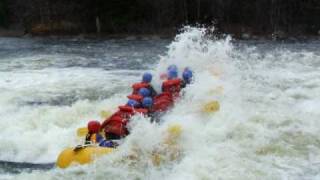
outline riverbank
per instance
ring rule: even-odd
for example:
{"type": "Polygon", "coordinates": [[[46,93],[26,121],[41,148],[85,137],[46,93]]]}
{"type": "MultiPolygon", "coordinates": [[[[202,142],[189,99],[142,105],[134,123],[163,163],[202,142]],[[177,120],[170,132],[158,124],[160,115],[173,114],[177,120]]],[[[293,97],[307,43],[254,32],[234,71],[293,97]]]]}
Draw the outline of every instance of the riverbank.
{"type": "MultiPolygon", "coordinates": [[[[100,34],[94,33],[72,33],[74,34],[66,33],[27,33],[22,29],[8,29],[0,28],[0,37],[38,37],[61,38],[68,38],[91,39],[115,39],[138,40],[148,40],[167,39],[171,39],[175,37],[177,30],[173,30],[169,31],[165,29],[163,33],[98,33],[100,34]]],[[[223,32],[215,32],[216,36],[221,36],[230,35],[233,39],[242,40],[289,40],[293,41],[306,40],[320,40],[320,29],[318,35],[314,34],[291,34],[280,31],[272,33],[257,33],[259,34],[248,32],[239,32],[235,31],[223,32]]]]}
{"type": "Polygon", "coordinates": [[[25,30],[10,29],[8,29],[0,28],[0,37],[22,37],[26,35],[27,34],[23,31],[25,30]]]}

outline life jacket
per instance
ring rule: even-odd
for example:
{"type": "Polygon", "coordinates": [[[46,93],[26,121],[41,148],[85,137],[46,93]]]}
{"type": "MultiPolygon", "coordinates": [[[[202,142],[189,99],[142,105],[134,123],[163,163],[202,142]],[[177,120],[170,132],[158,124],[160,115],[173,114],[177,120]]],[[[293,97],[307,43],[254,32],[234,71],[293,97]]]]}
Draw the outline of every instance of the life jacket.
{"type": "Polygon", "coordinates": [[[168,80],[164,82],[163,81],[162,88],[163,92],[170,93],[175,98],[179,97],[179,92],[180,94],[182,80],[179,78],[175,78],[177,79],[168,80]]]}
{"type": "Polygon", "coordinates": [[[141,113],[144,114],[148,113],[148,110],[144,108],[133,108],[129,106],[125,105],[126,106],[119,106],[119,111],[117,112],[121,117],[127,119],[128,121],[131,117],[132,116],[137,113],[141,113]]]}
{"type": "Polygon", "coordinates": [[[129,119],[133,114],[134,116],[134,108],[130,106],[126,105],[122,106],[117,107],[119,108],[119,111],[117,112],[122,118],[129,119]]]}
{"type": "Polygon", "coordinates": [[[136,113],[141,113],[145,114],[148,113],[148,110],[143,108],[133,108],[129,106],[125,105],[126,106],[119,106],[119,111],[118,111],[112,115],[109,119],[108,118],[104,124],[103,122],[104,131],[107,133],[112,133],[121,137],[123,137],[127,135],[128,133],[126,126],[130,118],[136,113]]]}
{"type": "Polygon", "coordinates": [[[156,96],[155,97],[153,103],[154,101],[153,105],[152,112],[160,112],[167,111],[173,104],[173,98],[171,94],[166,92],[161,94],[160,94],[156,96]]]}
{"type": "Polygon", "coordinates": [[[149,88],[150,86],[150,84],[148,83],[142,82],[138,82],[140,83],[136,83],[132,85],[133,91],[132,95],[133,94],[138,94],[139,90],[142,88],[149,88]]]}
{"type": "Polygon", "coordinates": [[[138,94],[133,94],[131,95],[126,96],[129,98],[127,99],[131,99],[136,101],[140,103],[142,103],[143,98],[144,97],[138,94]]]}
{"type": "Polygon", "coordinates": [[[148,109],[144,108],[135,108],[134,111],[135,109],[135,113],[140,113],[144,115],[146,115],[148,113],[148,109]]]}
{"type": "Polygon", "coordinates": [[[126,136],[128,133],[128,131],[126,127],[127,121],[127,120],[123,118],[118,114],[116,113],[108,119],[104,128],[105,133],[112,133],[121,137],[126,136]]]}

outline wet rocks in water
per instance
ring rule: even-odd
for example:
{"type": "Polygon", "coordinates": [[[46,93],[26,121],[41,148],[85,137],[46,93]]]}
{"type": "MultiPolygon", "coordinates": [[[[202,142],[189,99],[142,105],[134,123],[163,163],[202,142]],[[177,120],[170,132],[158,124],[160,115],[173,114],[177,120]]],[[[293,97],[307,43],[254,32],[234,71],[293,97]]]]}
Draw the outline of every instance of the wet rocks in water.
{"type": "Polygon", "coordinates": [[[287,33],[283,32],[285,31],[278,30],[274,32],[273,31],[272,37],[274,40],[283,39],[287,39],[288,37],[287,33]]]}
{"type": "Polygon", "coordinates": [[[251,37],[251,35],[247,33],[243,33],[241,36],[242,39],[250,39],[251,37]]]}

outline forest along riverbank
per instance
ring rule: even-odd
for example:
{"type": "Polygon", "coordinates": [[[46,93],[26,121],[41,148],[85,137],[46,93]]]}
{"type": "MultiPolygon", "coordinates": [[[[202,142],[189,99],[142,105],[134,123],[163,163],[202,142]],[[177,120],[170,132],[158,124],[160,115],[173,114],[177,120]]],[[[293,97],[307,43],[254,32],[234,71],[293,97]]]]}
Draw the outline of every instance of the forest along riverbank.
{"type": "Polygon", "coordinates": [[[303,1],[299,0],[285,1],[243,1],[231,0],[227,1],[213,0],[199,0],[195,1],[183,0],[173,1],[167,0],[151,1],[147,0],[131,1],[104,1],[100,0],[94,1],[72,1],[28,0],[24,1],[16,0],[2,0],[0,3],[0,27],[4,27],[21,30],[27,34],[40,35],[68,35],[89,34],[94,33],[111,35],[109,34],[175,34],[183,25],[195,25],[199,24],[207,26],[214,25],[219,33],[230,34],[237,38],[251,39],[255,37],[270,36],[274,38],[284,39],[288,37],[318,36],[320,29],[320,1],[303,1]]]}

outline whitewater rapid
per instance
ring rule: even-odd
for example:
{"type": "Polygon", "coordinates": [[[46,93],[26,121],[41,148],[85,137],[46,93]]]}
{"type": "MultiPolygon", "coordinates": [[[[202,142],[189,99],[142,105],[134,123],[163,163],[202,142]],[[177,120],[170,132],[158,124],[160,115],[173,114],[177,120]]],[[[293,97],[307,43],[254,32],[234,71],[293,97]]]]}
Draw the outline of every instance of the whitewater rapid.
{"type": "MultiPolygon", "coordinates": [[[[0,83],[1,94],[0,101],[0,124],[1,130],[0,159],[14,161],[41,162],[53,162],[61,150],[69,146],[73,146],[82,141],[75,136],[75,132],[78,127],[84,126],[89,119],[99,119],[99,112],[104,109],[115,110],[118,105],[126,101],[126,96],[130,91],[129,86],[140,79],[141,73],[148,71],[154,74],[153,84],[159,91],[161,82],[158,75],[165,71],[166,67],[171,64],[178,64],[180,72],[186,67],[190,67],[194,72],[194,82],[183,90],[183,96],[171,111],[163,116],[161,125],[149,123],[148,119],[140,116],[135,117],[130,124],[131,133],[116,153],[102,158],[89,165],[77,166],[64,170],[56,168],[46,171],[23,172],[19,174],[0,174],[1,179],[217,179],[320,179],[320,110],[320,43],[316,41],[295,43],[263,42],[234,42],[230,37],[219,39],[208,36],[205,29],[188,27],[161,52],[156,51],[157,47],[151,47],[156,60],[150,62],[146,59],[134,58],[134,67],[144,64],[143,69],[131,68],[130,59],[125,59],[126,64],[115,70],[109,68],[114,61],[104,64],[103,68],[87,66],[94,60],[79,58],[74,62],[69,61],[71,57],[66,58],[68,63],[59,60],[55,54],[41,58],[31,59],[34,65],[27,63],[21,67],[16,65],[22,62],[16,56],[8,69],[2,67],[0,83]],[[180,154],[177,159],[164,161],[160,166],[155,166],[150,158],[153,152],[163,148],[163,141],[167,128],[174,123],[182,126],[182,134],[177,143],[180,154]],[[213,100],[220,101],[220,112],[206,114],[201,111],[203,105],[213,100]],[[139,158],[127,158],[135,152],[139,158]],[[48,59],[55,65],[48,65],[48,59]],[[68,67],[75,62],[76,66],[68,67]]],[[[143,50],[135,48],[130,54],[145,52],[148,46],[143,46],[143,50]]],[[[162,48],[167,43],[161,43],[162,48]]]]}

